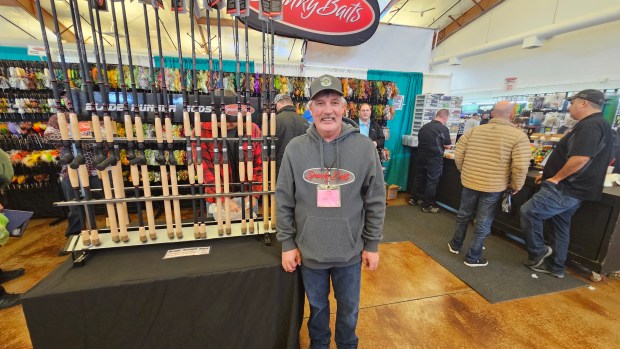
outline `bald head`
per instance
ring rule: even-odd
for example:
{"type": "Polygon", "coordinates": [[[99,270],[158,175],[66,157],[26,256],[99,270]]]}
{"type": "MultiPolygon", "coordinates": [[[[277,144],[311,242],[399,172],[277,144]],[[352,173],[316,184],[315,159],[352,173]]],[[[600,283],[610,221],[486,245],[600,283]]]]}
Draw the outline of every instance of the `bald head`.
{"type": "Polygon", "coordinates": [[[448,119],[449,115],[449,110],[447,109],[439,109],[436,114],[435,119],[445,125],[448,119]]]}
{"type": "Polygon", "coordinates": [[[494,118],[498,118],[507,120],[511,120],[514,106],[511,102],[504,100],[503,100],[496,103],[492,112],[492,117],[494,118]]]}

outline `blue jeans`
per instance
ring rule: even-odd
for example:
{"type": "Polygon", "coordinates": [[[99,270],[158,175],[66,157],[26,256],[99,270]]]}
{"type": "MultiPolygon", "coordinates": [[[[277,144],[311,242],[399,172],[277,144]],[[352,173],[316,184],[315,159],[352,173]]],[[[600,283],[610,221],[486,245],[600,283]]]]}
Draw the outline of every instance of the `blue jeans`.
{"type": "Polygon", "coordinates": [[[526,237],[526,246],[530,260],[538,258],[545,253],[545,245],[543,233],[543,221],[550,218],[554,227],[554,233],[551,240],[553,241],[552,246],[554,253],[552,258],[547,259],[545,263],[550,267],[551,271],[559,273],[564,272],[570,238],[570,224],[573,215],[580,206],[582,201],[579,199],[563,194],[560,187],[562,184],[556,185],[548,181],[544,181],[540,190],[521,207],[520,212],[521,227],[526,237]]]}
{"type": "Polygon", "coordinates": [[[310,316],[308,322],[308,328],[312,349],[328,349],[330,344],[331,332],[329,327],[330,311],[328,296],[330,292],[330,277],[334,291],[334,295],[337,302],[337,307],[335,331],[335,341],[339,349],[350,348],[357,348],[358,338],[355,332],[358,318],[361,281],[361,263],[346,267],[336,267],[328,269],[312,269],[301,265],[301,273],[310,308],[310,316]]]}
{"type": "Polygon", "coordinates": [[[418,164],[414,181],[414,199],[424,199],[423,207],[427,207],[435,204],[435,200],[436,190],[442,173],[443,165],[443,158],[441,157],[430,159],[431,160],[421,159],[418,164]]]}
{"type": "Polygon", "coordinates": [[[464,187],[462,193],[460,205],[456,220],[456,224],[454,236],[450,242],[453,249],[460,250],[462,247],[470,219],[476,209],[477,211],[473,238],[465,259],[473,261],[482,258],[482,251],[484,242],[490,233],[492,223],[500,200],[503,192],[494,192],[488,193],[469,189],[464,187]]]}

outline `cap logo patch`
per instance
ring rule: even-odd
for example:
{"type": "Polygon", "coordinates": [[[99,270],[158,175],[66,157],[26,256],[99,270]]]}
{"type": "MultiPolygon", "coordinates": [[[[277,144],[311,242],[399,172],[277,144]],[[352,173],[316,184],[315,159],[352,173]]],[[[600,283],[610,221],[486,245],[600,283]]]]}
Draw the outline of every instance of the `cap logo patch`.
{"type": "Polygon", "coordinates": [[[325,77],[321,79],[321,85],[324,87],[330,86],[332,83],[330,78],[329,77],[325,77]]]}

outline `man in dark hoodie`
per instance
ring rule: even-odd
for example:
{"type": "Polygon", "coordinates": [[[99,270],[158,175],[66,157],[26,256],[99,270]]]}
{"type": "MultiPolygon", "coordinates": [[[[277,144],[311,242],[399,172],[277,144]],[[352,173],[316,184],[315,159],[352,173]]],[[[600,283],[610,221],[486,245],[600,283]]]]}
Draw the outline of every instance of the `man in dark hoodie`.
{"type": "Polygon", "coordinates": [[[281,164],[285,149],[289,142],[295,137],[305,134],[309,124],[306,119],[297,113],[293,104],[291,97],[287,94],[278,94],[274,99],[274,103],[276,103],[276,138],[276,173],[279,173],[279,169],[281,164]]]}
{"type": "Polygon", "coordinates": [[[335,339],[338,348],[357,348],[358,338],[355,333],[358,315],[361,280],[361,264],[365,265],[367,270],[376,270],[379,260],[378,243],[381,239],[385,213],[385,185],[380,161],[375,146],[369,138],[360,134],[359,129],[342,121],[346,105],[340,80],[330,75],[324,75],[312,81],[310,109],[315,121],[305,134],[292,140],[285,151],[276,189],[277,215],[277,238],[282,244],[282,265],[285,271],[294,272],[299,265],[310,307],[308,326],[312,349],[329,348],[331,333],[329,326],[330,311],[329,306],[330,280],[333,287],[337,304],[335,339]]]}

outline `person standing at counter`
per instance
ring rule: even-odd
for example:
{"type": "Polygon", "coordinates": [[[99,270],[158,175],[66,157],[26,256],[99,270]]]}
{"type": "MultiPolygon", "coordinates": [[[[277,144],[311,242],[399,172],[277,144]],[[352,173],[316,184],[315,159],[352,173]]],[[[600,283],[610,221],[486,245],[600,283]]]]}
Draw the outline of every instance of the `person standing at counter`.
{"type": "Polygon", "coordinates": [[[536,177],[535,182],[542,185],[539,191],[520,208],[521,226],[525,234],[528,259],[524,264],[533,270],[563,279],[570,237],[570,226],[573,215],[584,200],[600,201],[605,176],[612,154],[613,143],[611,125],[602,117],[601,108],[605,101],[604,94],[599,90],[586,89],[568,98],[570,100],[569,113],[578,123],[559,142],[548,159],[542,175],[536,177]],[[546,246],[543,235],[543,222],[550,218],[554,227],[550,240],[554,247],[546,246]]]}
{"type": "Polygon", "coordinates": [[[461,173],[461,180],[463,187],[454,235],[448,246],[450,252],[458,254],[462,247],[471,216],[477,211],[475,221],[473,238],[464,261],[465,265],[472,267],[485,266],[489,263],[482,255],[484,242],[490,233],[492,223],[500,200],[504,191],[509,190],[514,194],[523,187],[527,175],[531,154],[530,145],[527,135],[520,130],[514,127],[511,121],[513,106],[509,101],[499,101],[492,110],[493,118],[488,124],[471,129],[462,136],[457,144],[454,160],[457,168],[461,173]]]}
{"type": "Polygon", "coordinates": [[[439,212],[439,208],[435,204],[435,196],[440,177],[442,173],[443,163],[443,154],[445,149],[453,149],[448,128],[445,125],[448,119],[449,113],[448,109],[440,109],[437,112],[434,120],[424,125],[420,130],[418,134],[418,161],[417,170],[414,183],[414,193],[409,201],[410,205],[422,204],[422,212],[435,213],[439,212]]]}
{"type": "Polygon", "coordinates": [[[484,113],[482,116],[482,120],[481,118],[479,125],[481,125],[488,124],[490,121],[490,117],[488,113],[484,113]]]}

